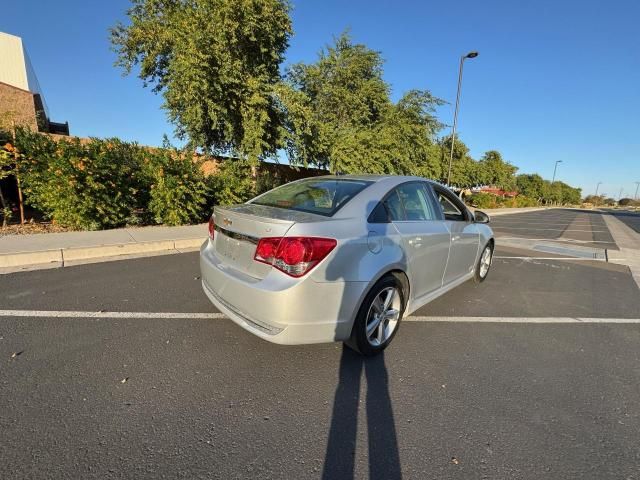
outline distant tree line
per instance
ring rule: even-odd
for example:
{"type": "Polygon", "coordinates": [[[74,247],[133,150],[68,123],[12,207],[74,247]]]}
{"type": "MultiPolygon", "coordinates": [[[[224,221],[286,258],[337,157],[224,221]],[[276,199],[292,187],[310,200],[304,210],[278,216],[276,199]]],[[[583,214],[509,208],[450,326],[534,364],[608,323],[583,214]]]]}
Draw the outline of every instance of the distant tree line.
{"type": "Polygon", "coordinates": [[[608,197],[605,195],[589,195],[584,198],[583,202],[589,204],[596,206],[612,206],[635,207],[640,207],[640,200],[626,197],[616,200],[612,197],[608,197]]]}

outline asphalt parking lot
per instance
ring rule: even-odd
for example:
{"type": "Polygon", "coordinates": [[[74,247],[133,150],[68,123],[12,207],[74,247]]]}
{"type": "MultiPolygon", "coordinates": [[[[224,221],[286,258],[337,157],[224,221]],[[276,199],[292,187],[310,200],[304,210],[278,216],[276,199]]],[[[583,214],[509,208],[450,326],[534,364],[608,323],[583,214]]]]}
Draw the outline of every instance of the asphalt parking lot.
{"type": "Polygon", "coordinates": [[[497,235],[503,238],[516,238],[551,239],[571,243],[575,243],[598,248],[617,248],[614,240],[606,225],[602,214],[596,211],[580,210],[558,209],[556,210],[546,210],[502,216],[497,216],[492,219],[491,225],[497,235]]]}
{"type": "Polygon", "coordinates": [[[610,213],[623,222],[631,228],[638,233],[640,233],[640,211],[618,210],[611,210],[610,213]]]}
{"type": "Polygon", "coordinates": [[[405,322],[385,356],[364,360],[338,344],[286,347],[265,343],[218,315],[201,291],[196,252],[0,276],[0,459],[0,478],[351,478],[640,479],[640,291],[626,266],[604,261],[598,254],[618,247],[601,213],[558,209],[496,217],[491,221],[497,235],[496,257],[488,280],[481,284],[467,283],[419,310],[405,322]]]}

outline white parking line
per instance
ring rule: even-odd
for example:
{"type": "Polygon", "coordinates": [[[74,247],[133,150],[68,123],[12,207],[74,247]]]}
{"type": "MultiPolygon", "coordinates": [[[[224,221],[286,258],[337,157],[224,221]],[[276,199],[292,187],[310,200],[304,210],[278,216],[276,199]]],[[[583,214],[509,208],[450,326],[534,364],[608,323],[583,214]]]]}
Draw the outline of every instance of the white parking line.
{"type": "Polygon", "coordinates": [[[513,230],[513,229],[517,230],[540,231],[553,231],[576,232],[602,233],[609,233],[605,230],[595,230],[587,229],[589,230],[581,229],[573,229],[551,228],[541,228],[519,227],[495,226],[492,228],[495,230],[513,230]]]}
{"type": "Polygon", "coordinates": [[[467,322],[490,323],[531,323],[554,324],[577,323],[628,323],[635,324],[640,323],[640,318],[631,319],[619,318],[598,318],[576,317],[449,317],[416,316],[412,317],[407,317],[406,321],[423,322],[467,322]]]}
{"type": "Polygon", "coordinates": [[[493,225],[499,224],[508,225],[518,225],[522,224],[527,226],[534,225],[557,226],[562,226],[569,227],[567,226],[580,227],[590,227],[594,226],[596,227],[600,227],[603,225],[593,225],[589,223],[577,223],[571,222],[567,223],[563,222],[527,222],[499,221],[495,221],[492,219],[490,223],[493,225]]]}
{"type": "Polygon", "coordinates": [[[526,240],[527,241],[534,241],[538,242],[547,241],[559,243],[581,243],[586,244],[599,243],[616,244],[612,241],[590,241],[567,238],[557,237],[559,238],[547,238],[541,237],[537,238],[517,237],[512,237],[499,235],[496,237],[500,240],[505,241],[511,240],[520,241],[526,240]]]}
{"type": "MultiPolygon", "coordinates": [[[[181,319],[199,319],[216,320],[226,318],[222,313],[186,313],[164,312],[112,312],[70,311],[24,310],[0,310],[0,317],[62,318],[95,319],[181,319]]],[[[640,323],[640,318],[599,318],[577,317],[465,317],[443,316],[408,316],[403,320],[411,322],[464,322],[487,323],[598,323],[640,323]]]]}
{"type": "Polygon", "coordinates": [[[226,317],[220,313],[185,313],[163,312],[118,312],[96,311],[58,311],[36,310],[0,310],[0,317],[35,317],[58,318],[110,318],[114,319],[123,318],[144,319],[148,318],[161,319],[217,319],[226,317]]]}
{"type": "Polygon", "coordinates": [[[601,262],[605,259],[590,258],[574,257],[542,257],[520,256],[500,256],[494,255],[493,258],[496,259],[507,259],[530,260],[556,260],[579,261],[597,261],[601,262]]]}

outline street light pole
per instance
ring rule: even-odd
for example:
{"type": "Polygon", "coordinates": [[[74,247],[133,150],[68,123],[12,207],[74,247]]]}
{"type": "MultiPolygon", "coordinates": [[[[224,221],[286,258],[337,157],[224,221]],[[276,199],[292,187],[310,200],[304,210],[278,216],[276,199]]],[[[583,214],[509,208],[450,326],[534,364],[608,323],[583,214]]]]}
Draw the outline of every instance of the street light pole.
{"type": "Polygon", "coordinates": [[[451,142],[450,158],[447,179],[447,185],[451,184],[450,183],[452,164],[454,148],[457,123],[457,119],[459,108],[459,104],[460,100],[463,71],[464,60],[468,58],[470,59],[478,56],[478,51],[473,51],[461,56],[460,60],[458,81],[456,101],[455,109],[454,114],[454,120],[452,129],[451,142]]]}
{"type": "Polygon", "coordinates": [[[563,162],[561,161],[563,160],[557,160],[555,163],[554,172],[552,181],[552,185],[555,181],[556,173],[558,164],[563,162]]]}
{"type": "Polygon", "coordinates": [[[598,193],[599,187],[602,183],[603,182],[598,182],[596,187],[595,196],[594,194],[595,200],[594,198],[595,204],[597,207],[598,205],[598,193]]]}
{"type": "Polygon", "coordinates": [[[636,186],[637,185],[634,197],[634,200],[637,200],[638,198],[638,191],[640,187],[640,182],[635,182],[636,186]]]}

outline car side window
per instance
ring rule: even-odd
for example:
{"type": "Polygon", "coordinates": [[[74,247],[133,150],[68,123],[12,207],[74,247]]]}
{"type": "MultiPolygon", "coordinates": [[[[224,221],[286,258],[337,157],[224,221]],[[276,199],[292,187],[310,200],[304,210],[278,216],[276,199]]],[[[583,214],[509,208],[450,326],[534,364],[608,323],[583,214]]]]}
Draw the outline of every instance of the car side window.
{"type": "Polygon", "coordinates": [[[444,216],[446,220],[457,221],[466,221],[466,217],[463,211],[444,193],[440,191],[437,191],[436,194],[440,205],[443,211],[444,216]]]}
{"type": "Polygon", "coordinates": [[[429,199],[427,192],[420,183],[415,182],[398,186],[384,200],[383,205],[390,221],[424,221],[437,219],[436,214],[429,199]]]}
{"type": "Polygon", "coordinates": [[[402,221],[406,219],[405,214],[397,189],[391,192],[383,202],[384,207],[388,215],[389,221],[402,221]]]}
{"type": "Polygon", "coordinates": [[[371,213],[368,221],[371,223],[386,223],[392,221],[422,221],[439,220],[440,216],[436,211],[436,207],[429,192],[423,184],[419,182],[411,182],[399,186],[392,190],[376,208],[371,213]]]}
{"type": "Polygon", "coordinates": [[[410,183],[398,186],[397,190],[405,212],[406,221],[420,221],[435,220],[436,216],[431,204],[421,183],[410,183]]]}

